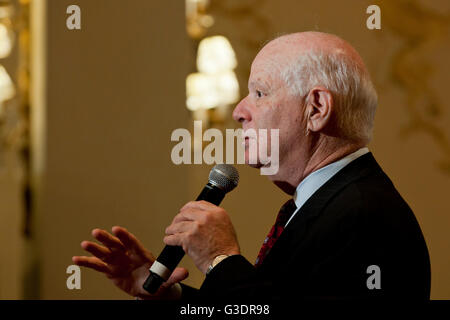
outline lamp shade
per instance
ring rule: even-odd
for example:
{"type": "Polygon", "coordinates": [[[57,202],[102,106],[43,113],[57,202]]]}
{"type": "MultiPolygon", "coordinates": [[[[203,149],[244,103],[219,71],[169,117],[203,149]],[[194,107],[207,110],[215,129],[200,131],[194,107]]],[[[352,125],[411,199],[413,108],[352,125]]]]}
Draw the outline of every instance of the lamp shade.
{"type": "Polygon", "coordinates": [[[220,73],[229,70],[233,70],[237,65],[237,61],[235,53],[229,41],[224,36],[211,36],[203,39],[200,43],[198,48],[197,63],[197,68],[200,72],[210,74],[220,73]]]}
{"type": "Polygon", "coordinates": [[[0,102],[3,102],[10,99],[14,97],[15,93],[15,88],[13,83],[10,77],[5,68],[1,65],[0,66],[0,102]]]}
{"type": "Polygon", "coordinates": [[[187,108],[193,111],[200,109],[208,109],[236,102],[239,98],[239,85],[235,73],[232,71],[227,71],[216,74],[193,73],[188,76],[186,81],[187,103],[187,108]]]}

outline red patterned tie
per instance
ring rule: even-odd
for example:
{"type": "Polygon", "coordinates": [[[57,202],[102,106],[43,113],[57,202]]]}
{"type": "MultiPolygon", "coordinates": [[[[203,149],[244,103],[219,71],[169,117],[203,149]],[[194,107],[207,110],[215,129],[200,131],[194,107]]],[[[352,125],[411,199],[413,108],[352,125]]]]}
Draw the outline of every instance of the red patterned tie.
{"type": "Polygon", "coordinates": [[[260,266],[272,247],[280,236],[287,222],[297,208],[293,199],[290,199],[282,206],[279,212],[275,223],[264,241],[257,258],[255,264],[256,268],[260,266]]]}

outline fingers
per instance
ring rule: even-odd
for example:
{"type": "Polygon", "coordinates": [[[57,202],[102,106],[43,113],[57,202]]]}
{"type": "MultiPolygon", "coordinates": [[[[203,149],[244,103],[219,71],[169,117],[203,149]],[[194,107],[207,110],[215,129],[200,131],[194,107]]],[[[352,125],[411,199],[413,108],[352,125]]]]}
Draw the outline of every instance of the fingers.
{"type": "Polygon", "coordinates": [[[173,235],[168,235],[163,238],[163,242],[167,245],[174,246],[182,246],[181,236],[178,234],[171,234],[173,235]]]}
{"type": "Polygon", "coordinates": [[[174,218],[171,225],[167,227],[165,231],[166,237],[164,238],[164,242],[169,245],[181,245],[182,239],[185,236],[184,233],[188,233],[189,231],[193,231],[199,226],[198,223],[201,224],[205,222],[207,218],[207,214],[218,209],[218,207],[208,202],[204,201],[190,201],[180,209],[180,213],[174,218]]]}
{"type": "Polygon", "coordinates": [[[138,240],[129,232],[124,228],[117,226],[113,226],[112,229],[113,234],[123,243],[125,247],[130,248],[134,248],[140,244],[138,240]]]}
{"type": "Polygon", "coordinates": [[[189,231],[193,229],[193,225],[196,221],[182,221],[177,223],[173,223],[168,227],[166,228],[165,232],[166,236],[163,238],[163,242],[167,245],[176,246],[182,246],[182,239],[186,234],[189,231]]]}
{"type": "Polygon", "coordinates": [[[167,285],[169,286],[182,281],[186,279],[189,275],[189,274],[188,270],[184,268],[179,267],[175,269],[169,278],[166,282],[167,285]]]}
{"type": "Polygon", "coordinates": [[[72,256],[72,260],[76,265],[81,266],[87,267],[97,271],[109,274],[111,271],[106,263],[95,257],[78,256],[74,256],[73,258],[72,256]]]}
{"type": "Polygon", "coordinates": [[[175,216],[172,222],[172,224],[176,224],[184,221],[192,221],[192,219],[189,219],[184,215],[185,214],[180,212],[180,213],[175,216]]]}
{"type": "Polygon", "coordinates": [[[143,258],[150,260],[155,260],[155,257],[147,250],[145,248],[141,242],[131,233],[126,229],[122,227],[118,226],[114,226],[112,229],[113,234],[122,242],[124,246],[128,249],[134,250],[134,252],[143,258]]]}
{"type": "Polygon", "coordinates": [[[185,232],[193,228],[192,224],[196,222],[190,221],[182,221],[180,222],[171,224],[170,226],[166,228],[165,233],[166,235],[170,235],[174,234],[181,233],[185,232]]]}
{"type": "Polygon", "coordinates": [[[197,221],[201,221],[205,219],[205,213],[216,209],[218,207],[206,201],[190,201],[180,209],[180,213],[173,218],[172,224],[178,223],[184,221],[190,221],[194,220],[197,221]]]}
{"type": "Polygon", "coordinates": [[[100,245],[99,244],[88,241],[84,241],[81,243],[81,247],[85,250],[89,252],[100,259],[106,261],[111,254],[111,250],[100,245]]]}
{"type": "Polygon", "coordinates": [[[117,237],[113,236],[104,230],[98,229],[93,229],[92,234],[96,239],[102,243],[112,251],[115,250],[124,251],[126,250],[124,245],[117,237]]]}
{"type": "Polygon", "coordinates": [[[200,201],[191,201],[185,204],[180,210],[181,211],[188,208],[192,209],[196,209],[202,211],[209,209],[212,207],[216,207],[215,205],[209,202],[202,200],[200,201]]]}

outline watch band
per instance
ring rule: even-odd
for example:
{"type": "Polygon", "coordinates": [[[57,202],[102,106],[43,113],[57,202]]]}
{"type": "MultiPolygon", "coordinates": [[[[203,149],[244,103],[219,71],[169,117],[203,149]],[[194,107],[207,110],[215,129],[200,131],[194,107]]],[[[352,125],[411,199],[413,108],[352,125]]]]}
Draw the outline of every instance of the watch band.
{"type": "Polygon", "coordinates": [[[207,272],[206,270],[206,275],[208,275],[212,270],[212,269],[225,259],[229,257],[231,255],[218,255],[220,256],[215,257],[211,264],[208,267],[207,272]]]}

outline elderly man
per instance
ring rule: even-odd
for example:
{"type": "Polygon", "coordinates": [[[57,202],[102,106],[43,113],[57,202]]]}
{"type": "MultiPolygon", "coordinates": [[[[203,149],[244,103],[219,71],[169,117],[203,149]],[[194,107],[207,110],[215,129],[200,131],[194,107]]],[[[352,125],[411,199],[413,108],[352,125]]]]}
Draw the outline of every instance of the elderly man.
{"type": "MultiPolygon", "coordinates": [[[[120,227],[113,227],[113,235],[103,230],[95,229],[92,235],[106,246],[84,241],[81,246],[96,257],[74,257],[73,262],[105,273],[119,287],[131,295],[144,299],[156,299],[192,297],[262,297],[274,299],[293,298],[359,298],[384,297],[428,299],[430,292],[430,265],[427,247],[421,231],[413,213],[366,147],[370,140],[377,101],[377,97],[366,68],[359,54],[345,41],[333,35],[316,32],[303,32],[280,37],[267,44],[257,55],[252,65],[249,81],[249,94],[238,104],[233,113],[234,119],[242,124],[243,129],[279,129],[279,171],[268,178],[293,198],[283,205],[271,230],[263,244],[255,264],[249,262],[241,255],[236,235],[227,213],[224,209],[203,201],[190,202],[183,207],[166,230],[165,244],[181,246],[203,273],[207,274],[203,285],[197,290],[179,283],[188,276],[187,270],[178,268],[154,296],[141,289],[154,258],[132,234],[120,227]]],[[[270,164],[257,161],[254,167],[261,168],[270,164]]],[[[251,157],[246,138],[246,161],[251,157]]]]}

